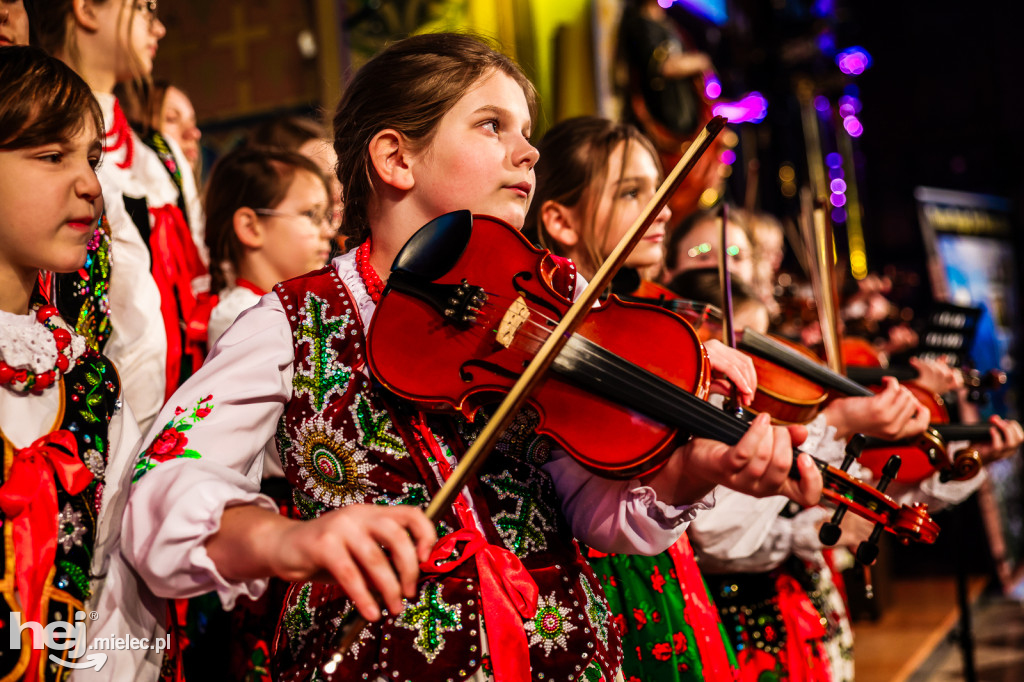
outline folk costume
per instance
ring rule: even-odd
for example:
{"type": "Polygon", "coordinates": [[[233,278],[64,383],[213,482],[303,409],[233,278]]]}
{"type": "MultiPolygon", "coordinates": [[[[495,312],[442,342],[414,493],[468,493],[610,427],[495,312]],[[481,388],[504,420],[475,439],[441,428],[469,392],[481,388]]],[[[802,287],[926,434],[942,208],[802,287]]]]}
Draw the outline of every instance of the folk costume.
{"type": "Polygon", "coordinates": [[[605,554],[590,549],[588,557],[604,588],[623,647],[623,671],[626,682],[653,680],[668,682],[701,682],[711,680],[724,682],[737,679],[738,673],[735,656],[697,565],[687,535],[683,536],[667,550],[656,556],[605,554]]]}
{"type": "MultiPolygon", "coordinates": [[[[133,454],[139,435],[129,409],[122,407],[120,381],[112,364],[62,321],[54,307],[37,305],[27,316],[0,312],[0,421],[3,455],[0,507],[4,551],[0,590],[3,599],[0,614],[5,638],[12,633],[12,618],[16,613],[21,635],[21,648],[5,646],[0,650],[0,680],[63,681],[73,670],[55,661],[77,663],[88,649],[78,650],[78,661],[70,659],[73,651],[35,647],[31,624],[76,623],[75,614],[95,613],[96,617],[79,617],[89,644],[108,637],[158,637],[157,614],[162,615],[161,606],[146,590],[118,553],[118,540],[133,454]]],[[[102,646],[97,649],[108,658],[99,670],[77,671],[75,680],[154,679],[158,664],[147,650],[121,651],[102,646]]]]}
{"type": "MultiPolygon", "coordinates": [[[[149,445],[139,454],[124,526],[126,554],[151,586],[165,594],[184,597],[216,588],[226,609],[240,596],[259,596],[268,580],[230,582],[220,576],[203,548],[227,505],[256,504],[275,511],[276,504],[258,493],[264,448],[279,455],[299,512],[308,520],[347,503],[426,504],[480,427],[457,419],[426,415],[372,383],[365,369],[365,333],[381,286],[357,268],[356,249],[336,259],[327,268],[281,284],[223,334],[201,371],[179,390],[158,420],[166,426],[145,438],[149,445]]],[[[505,680],[554,679],[616,679],[620,662],[618,637],[599,583],[573,540],[573,535],[604,551],[658,553],[676,541],[692,516],[709,502],[679,507],[665,505],[636,481],[611,481],[594,476],[534,432],[535,414],[522,412],[480,472],[438,524],[440,540],[405,611],[367,627],[332,679],[505,680]]],[[[336,624],[352,608],[341,586],[305,581],[292,584],[282,605],[272,667],[275,680],[309,680],[329,654],[336,624]]],[[[572,294],[576,272],[563,263],[556,271],[556,289],[572,294]]]]}
{"type": "Polygon", "coordinates": [[[191,369],[191,363],[183,357],[185,324],[196,302],[196,294],[208,286],[206,268],[191,230],[201,230],[202,216],[194,180],[187,164],[178,165],[173,159],[182,157],[173,142],[160,138],[163,156],[146,145],[129,125],[114,95],[94,92],[103,112],[105,129],[104,162],[97,171],[103,190],[107,216],[111,227],[112,259],[109,300],[112,331],[105,352],[115,362],[123,379],[126,398],[145,431],[166,399],[191,369]]]}
{"type": "MultiPolygon", "coordinates": [[[[718,495],[715,508],[700,516],[687,530],[740,666],[740,680],[759,680],[762,674],[773,674],[782,680],[846,682],[853,680],[853,636],[844,599],[818,536],[819,525],[831,516],[831,511],[821,507],[794,510],[785,497],[754,498],[724,489],[718,495]]],[[[926,501],[931,511],[964,500],[983,481],[983,473],[969,481],[941,483],[937,473],[914,488],[893,483],[886,492],[899,502],[926,501]]],[[[808,437],[799,448],[836,467],[844,458],[846,441],[835,438],[835,428],[827,425],[822,414],[808,425],[808,437]]],[[[854,462],[850,474],[869,482],[871,473],[854,462]]]]}

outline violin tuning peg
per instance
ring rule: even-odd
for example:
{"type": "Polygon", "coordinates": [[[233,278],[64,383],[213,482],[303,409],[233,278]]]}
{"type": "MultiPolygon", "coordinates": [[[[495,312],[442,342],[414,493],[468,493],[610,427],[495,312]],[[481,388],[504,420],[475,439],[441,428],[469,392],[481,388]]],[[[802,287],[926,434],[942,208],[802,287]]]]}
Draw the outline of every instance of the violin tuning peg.
{"type": "Polygon", "coordinates": [[[862,434],[858,433],[852,436],[848,442],[845,449],[845,456],[840,468],[843,471],[848,471],[853,462],[859,457],[865,446],[867,438],[862,434]]]}
{"type": "Polygon", "coordinates": [[[882,474],[879,482],[876,488],[879,492],[884,492],[891,481],[895,478],[899,471],[901,464],[901,458],[897,455],[892,455],[887,461],[882,470],[882,474]]]}
{"type": "Polygon", "coordinates": [[[865,565],[873,565],[877,558],[879,551],[877,544],[865,540],[858,545],[855,555],[858,562],[865,565]]]}
{"type": "Polygon", "coordinates": [[[819,539],[822,544],[828,546],[834,546],[840,539],[842,532],[839,524],[830,521],[823,524],[819,531],[819,539]]]}

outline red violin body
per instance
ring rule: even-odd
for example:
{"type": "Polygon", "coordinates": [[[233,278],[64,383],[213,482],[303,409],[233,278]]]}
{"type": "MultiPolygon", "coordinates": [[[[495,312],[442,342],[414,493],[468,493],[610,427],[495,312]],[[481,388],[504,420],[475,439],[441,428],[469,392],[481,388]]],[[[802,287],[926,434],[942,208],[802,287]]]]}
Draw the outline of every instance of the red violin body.
{"type": "MultiPolygon", "coordinates": [[[[485,290],[479,310],[468,323],[446,320],[429,297],[394,289],[382,298],[368,333],[370,370],[391,392],[434,408],[460,411],[471,419],[481,406],[498,401],[516,380],[572,302],[550,284],[558,264],[548,252],[536,249],[518,231],[495,219],[475,216],[463,255],[431,284],[453,293],[464,282],[485,290]]],[[[654,373],[674,386],[702,398],[707,394],[711,376],[706,354],[694,330],[675,313],[649,305],[623,302],[613,297],[589,314],[529,402],[542,418],[537,430],[552,437],[585,466],[609,477],[630,478],[658,467],[682,437],[678,430],[580,387],[574,372],[628,385],[629,376],[617,375],[614,363],[592,346],[654,373]],[[637,330],[642,330],[643,341],[638,343],[637,330]]]]}

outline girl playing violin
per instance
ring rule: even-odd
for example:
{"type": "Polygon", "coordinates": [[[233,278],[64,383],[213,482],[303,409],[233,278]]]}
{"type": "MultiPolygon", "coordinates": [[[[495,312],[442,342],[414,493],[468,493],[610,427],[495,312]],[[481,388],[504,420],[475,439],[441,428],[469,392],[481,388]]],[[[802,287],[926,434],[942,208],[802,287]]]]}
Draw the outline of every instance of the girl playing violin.
{"type": "MultiPolygon", "coordinates": [[[[661,180],[660,163],[651,143],[633,126],[594,117],[583,117],[566,120],[550,129],[539,145],[542,160],[537,165],[538,188],[527,222],[527,230],[534,232],[540,243],[556,253],[571,257],[584,277],[591,277],[656,190],[661,180]]],[[[720,633],[720,623],[698,569],[685,534],[665,551],[653,556],[603,553],[590,549],[589,556],[605,590],[623,638],[624,675],[629,679],[688,680],[735,678],[735,653],[720,633]]],[[[671,212],[665,209],[627,260],[624,267],[642,269],[661,263],[665,233],[671,212]]],[[[712,339],[706,346],[718,366],[731,361],[734,374],[750,398],[749,385],[756,380],[751,361],[712,339]]]]}
{"type": "MultiPolygon", "coordinates": [[[[600,586],[572,540],[574,534],[605,550],[657,553],[676,540],[717,479],[762,495],[783,488],[803,501],[814,501],[822,485],[811,462],[801,462],[802,484],[782,484],[793,460],[789,432],[760,421],[736,447],[701,440],[679,449],[659,472],[639,481],[612,481],[595,477],[532,430],[537,415],[524,411],[438,526],[442,541],[431,551],[435,532],[418,509],[454,467],[478,425],[450,417],[425,415],[417,406],[388,394],[366,375],[365,335],[395,255],[419,226],[449,211],[468,208],[521,227],[532,195],[537,151],[530,143],[535,90],[514,62],[469,36],[436,33],[396,42],[364,66],[348,88],[335,117],[335,145],[345,197],[344,228],[356,248],[323,269],[280,284],[223,335],[202,369],[174,395],[139,457],[125,524],[125,552],[157,591],[178,597],[216,589],[227,607],[239,594],[258,595],[271,575],[293,582],[282,609],[272,669],[278,679],[310,679],[329,655],[337,621],[354,608],[373,622],[339,664],[336,679],[530,679],[590,676],[615,679],[622,655],[600,586]],[[285,519],[258,492],[263,448],[278,452],[303,520],[285,519]]],[[[563,261],[553,274],[553,284],[566,296],[575,288],[575,272],[563,261]]]]}
{"type": "MultiPolygon", "coordinates": [[[[95,172],[101,158],[102,114],[87,85],[68,67],[35,48],[21,46],[0,48],[0,329],[0,446],[3,452],[0,510],[3,538],[2,624],[5,644],[0,650],[0,678],[39,681],[65,680],[75,666],[83,667],[85,647],[97,637],[155,637],[159,609],[117,552],[119,527],[138,430],[127,404],[122,409],[120,381],[112,362],[90,347],[43,297],[38,284],[41,272],[74,272],[83,265],[102,210],[101,188],[95,172]],[[58,645],[62,631],[69,636],[68,646],[58,645]],[[99,619],[84,619],[89,610],[99,619]]],[[[158,666],[146,662],[146,651],[103,651],[104,662],[89,679],[154,679],[158,666]]]]}

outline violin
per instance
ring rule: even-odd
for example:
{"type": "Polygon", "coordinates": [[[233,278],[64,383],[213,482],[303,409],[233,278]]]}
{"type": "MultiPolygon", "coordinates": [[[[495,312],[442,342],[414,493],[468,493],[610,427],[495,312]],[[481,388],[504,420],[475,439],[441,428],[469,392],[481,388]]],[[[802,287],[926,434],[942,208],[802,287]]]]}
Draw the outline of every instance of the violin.
{"type": "MultiPolygon", "coordinates": [[[[548,284],[556,263],[547,252],[533,247],[518,231],[497,219],[458,212],[437,218],[414,235],[398,256],[368,332],[367,362],[375,377],[393,393],[430,407],[460,412],[470,417],[514,382],[571,302],[548,284]]],[[[536,431],[549,435],[584,466],[606,477],[630,478],[661,465],[679,441],[694,436],[736,444],[749,426],[739,415],[720,410],[705,401],[710,374],[707,355],[694,329],[679,316],[658,306],[622,301],[613,295],[589,314],[552,364],[552,371],[528,401],[541,417],[536,431]],[[635,330],[642,329],[649,343],[636,343],[635,330]]],[[[939,530],[923,505],[901,506],[880,491],[816,459],[826,485],[823,496],[904,539],[933,542],[939,530]]]]}
{"type": "MultiPolygon", "coordinates": [[[[994,369],[984,373],[974,368],[961,368],[965,387],[968,391],[968,399],[972,402],[984,402],[987,393],[999,390],[1007,381],[1007,373],[994,369]]],[[[902,382],[909,382],[919,378],[918,370],[911,366],[879,367],[872,367],[850,366],[847,373],[850,378],[861,384],[869,386],[880,384],[883,376],[892,376],[902,382]]]]}
{"type": "MultiPolygon", "coordinates": [[[[775,424],[804,424],[812,420],[824,405],[829,393],[819,385],[799,374],[757,355],[748,354],[752,361],[757,375],[758,383],[752,402],[745,408],[754,413],[768,412],[775,424]]],[[[715,305],[682,298],[669,289],[645,280],[627,300],[638,302],[644,302],[666,308],[679,314],[696,328],[702,343],[721,335],[722,312],[715,305]]],[[[816,356],[808,349],[778,337],[771,337],[788,346],[795,352],[801,353],[811,359],[817,360],[816,356]]]]}
{"type": "MultiPolygon", "coordinates": [[[[918,483],[937,469],[944,480],[966,480],[977,474],[981,467],[980,454],[974,449],[961,450],[951,459],[946,451],[946,441],[955,437],[981,443],[990,438],[987,425],[954,425],[934,422],[910,447],[899,449],[899,445],[882,441],[870,441],[871,449],[882,448],[877,452],[865,451],[866,458],[862,463],[877,476],[881,474],[889,454],[895,451],[910,464],[905,469],[901,469],[895,477],[900,483],[918,483]]],[[[851,397],[866,397],[874,394],[871,390],[829,369],[806,355],[796,353],[775,339],[747,329],[743,333],[738,344],[740,349],[783,366],[839,395],[851,397]]],[[[942,421],[943,415],[948,423],[948,415],[927,392],[909,383],[910,390],[936,408],[932,418],[942,421]]]]}

